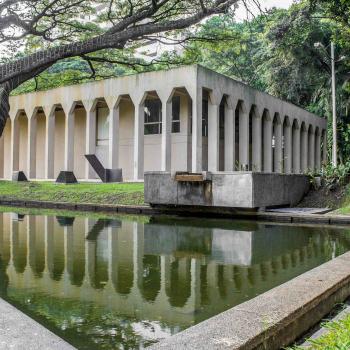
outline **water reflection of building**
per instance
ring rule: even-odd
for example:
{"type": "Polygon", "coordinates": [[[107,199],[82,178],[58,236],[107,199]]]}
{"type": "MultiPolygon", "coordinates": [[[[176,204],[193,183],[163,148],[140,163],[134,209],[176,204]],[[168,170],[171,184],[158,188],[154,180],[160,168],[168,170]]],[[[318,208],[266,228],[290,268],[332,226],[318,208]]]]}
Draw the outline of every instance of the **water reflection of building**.
{"type": "Polygon", "coordinates": [[[243,225],[217,227],[206,224],[189,226],[177,223],[171,225],[161,222],[144,223],[132,221],[100,220],[78,217],[73,220],[65,220],[51,216],[26,216],[21,222],[9,213],[0,214],[0,250],[2,267],[8,277],[9,285],[12,289],[34,288],[38,293],[48,294],[54,298],[93,302],[97,306],[116,311],[122,315],[132,316],[144,320],[161,320],[171,327],[191,325],[271,288],[331,258],[335,250],[339,253],[348,249],[350,242],[345,237],[328,230],[279,226],[254,225],[248,228],[243,225]]]}

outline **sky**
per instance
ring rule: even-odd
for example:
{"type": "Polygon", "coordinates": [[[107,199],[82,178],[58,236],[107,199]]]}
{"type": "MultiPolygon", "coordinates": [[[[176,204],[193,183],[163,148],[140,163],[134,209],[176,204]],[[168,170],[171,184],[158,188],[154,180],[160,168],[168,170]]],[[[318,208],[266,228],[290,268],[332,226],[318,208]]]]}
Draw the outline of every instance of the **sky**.
{"type": "MultiPolygon", "coordinates": [[[[262,9],[262,10],[269,9],[273,7],[282,8],[287,8],[295,1],[291,0],[260,0],[260,5],[262,9]]],[[[236,12],[236,16],[238,20],[248,19],[247,18],[247,14],[246,10],[244,6],[240,6],[236,12]]],[[[251,5],[251,10],[254,14],[258,14],[259,10],[256,6],[253,5],[253,1],[250,1],[251,5]]]]}

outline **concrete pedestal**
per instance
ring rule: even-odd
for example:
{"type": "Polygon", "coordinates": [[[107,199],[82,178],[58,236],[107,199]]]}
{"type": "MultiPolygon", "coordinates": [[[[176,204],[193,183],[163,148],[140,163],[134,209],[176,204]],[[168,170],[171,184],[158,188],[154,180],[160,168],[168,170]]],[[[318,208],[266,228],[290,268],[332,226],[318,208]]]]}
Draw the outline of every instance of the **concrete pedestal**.
{"type": "Polygon", "coordinates": [[[58,176],[56,180],[56,183],[69,184],[76,183],[78,182],[73,172],[71,171],[61,171],[58,176]]]}
{"type": "Polygon", "coordinates": [[[168,172],[145,172],[145,202],[155,205],[197,206],[216,207],[241,208],[251,209],[280,206],[289,206],[297,204],[309,190],[310,182],[308,176],[303,175],[289,174],[242,172],[205,172],[198,174],[194,178],[193,174],[188,174],[188,182],[185,175],[177,176],[168,172]]]}
{"type": "Polygon", "coordinates": [[[26,176],[23,171],[14,171],[12,177],[12,181],[21,182],[23,182],[28,181],[26,176]]]}

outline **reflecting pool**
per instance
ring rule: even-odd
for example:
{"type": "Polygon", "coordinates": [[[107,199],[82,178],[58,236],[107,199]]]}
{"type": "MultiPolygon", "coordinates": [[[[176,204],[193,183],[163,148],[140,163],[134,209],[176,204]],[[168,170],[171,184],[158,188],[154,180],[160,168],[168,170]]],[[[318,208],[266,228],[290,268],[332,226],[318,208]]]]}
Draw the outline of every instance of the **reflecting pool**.
{"type": "Polygon", "coordinates": [[[350,246],[350,234],[348,230],[325,227],[313,227],[263,224],[222,220],[186,219],[163,217],[138,217],[116,216],[107,218],[85,217],[69,217],[49,215],[23,215],[5,212],[0,214],[0,295],[5,299],[75,346],[79,349],[137,349],[142,348],[191,326],[270,289],[349,250],[350,246]]]}

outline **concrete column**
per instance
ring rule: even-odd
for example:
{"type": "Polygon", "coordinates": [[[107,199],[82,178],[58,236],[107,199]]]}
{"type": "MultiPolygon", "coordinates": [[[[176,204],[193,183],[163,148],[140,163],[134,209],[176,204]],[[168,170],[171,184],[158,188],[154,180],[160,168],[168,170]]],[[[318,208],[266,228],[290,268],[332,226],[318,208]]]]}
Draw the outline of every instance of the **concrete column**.
{"type": "MultiPolygon", "coordinates": [[[[83,101],[86,111],[86,135],[85,154],[96,154],[96,102],[89,100],[91,101],[83,101]]],[[[85,179],[95,179],[95,173],[89,162],[85,161],[85,179]]],[[[74,140],[74,132],[73,134],[73,142],[74,140]]]]}
{"type": "Polygon", "coordinates": [[[109,105],[109,163],[109,169],[115,169],[119,168],[119,130],[120,110],[119,101],[114,105],[109,105]]]}
{"type": "Polygon", "coordinates": [[[316,170],[320,170],[321,168],[321,137],[320,132],[317,132],[315,136],[315,166],[316,170]]]}
{"type": "Polygon", "coordinates": [[[64,165],[65,167],[64,171],[74,171],[74,128],[75,124],[74,115],[74,107],[70,109],[64,108],[65,116],[65,161],[64,165]]]}
{"type": "Polygon", "coordinates": [[[239,166],[241,170],[243,170],[247,169],[249,164],[249,114],[245,109],[241,108],[239,112],[239,166]]]}
{"type": "Polygon", "coordinates": [[[33,113],[35,114],[31,116],[28,120],[28,137],[27,142],[28,140],[27,153],[27,172],[28,178],[35,178],[36,176],[36,145],[37,125],[37,121],[36,112],[33,113]]]}
{"type": "Polygon", "coordinates": [[[196,94],[192,98],[193,103],[192,118],[192,172],[202,172],[202,103],[203,93],[202,88],[196,90],[196,94]]]}
{"type": "Polygon", "coordinates": [[[224,155],[225,153],[224,170],[227,171],[234,171],[235,165],[235,113],[234,109],[230,108],[226,108],[225,111],[225,124],[224,128],[225,136],[225,144],[224,146],[225,150],[224,155]]]}
{"type": "Polygon", "coordinates": [[[263,144],[264,150],[264,157],[263,161],[264,165],[264,172],[272,172],[272,120],[270,119],[265,119],[263,123],[264,131],[263,129],[264,135],[264,146],[263,144]]]}
{"type": "Polygon", "coordinates": [[[274,146],[274,172],[279,173],[283,172],[282,171],[282,124],[280,123],[275,123],[274,128],[275,143],[274,146]]]}
{"type": "Polygon", "coordinates": [[[192,100],[190,96],[188,96],[187,99],[187,110],[186,117],[187,119],[185,123],[186,144],[186,155],[187,159],[186,166],[186,171],[191,171],[192,165],[192,131],[191,133],[192,127],[192,113],[193,105],[192,100]]]}
{"type": "Polygon", "coordinates": [[[18,115],[16,115],[13,119],[12,123],[11,134],[11,166],[12,172],[14,171],[18,171],[19,169],[19,126],[18,115]]]}
{"type": "Polygon", "coordinates": [[[314,171],[315,167],[315,135],[314,130],[310,130],[308,134],[308,169],[311,169],[309,170],[314,171]]]}
{"type": "Polygon", "coordinates": [[[144,175],[144,100],[135,103],[135,107],[134,130],[134,180],[138,180],[143,179],[144,175]]]}
{"type": "Polygon", "coordinates": [[[54,158],[55,136],[55,107],[44,107],[44,110],[46,118],[46,125],[45,148],[45,179],[54,179],[54,158]]]}
{"type": "Polygon", "coordinates": [[[252,169],[250,170],[260,172],[261,170],[261,151],[262,143],[261,132],[261,128],[262,120],[260,115],[254,112],[252,118],[252,169]]]}
{"type": "Polygon", "coordinates": [[[171,96],[170,99],[166,98],[161,98],[162,108],[162,124],[161,147],[161,171],[171,171],[171,138],[172,116],[172,107],[171,96]]]}
{"type": "Polygon", "coordinates": [[[293,158],[292,156],[293,166],[293,173],[298,174],[300,173],[300,128],[299,126],[297,127],[293,127],[292,132],[293,136],[292,145],[292,150],[293,158]]]}
{"type": "Polygon", "coordinates": [[[219,142],[220,138],[219,131],[219,111],[220,109],[219,104],[214,104],[209,101],[208,120],[208,171],[214,171],[214,172],[219,170],[219,142]]]}
{"type": "Polygon", "coordinates": [[[306,172],[308,168],[308,133],[307,129],[303,129],[302,127],[301,132],[301,151],[300,149],[301,155],[300,153],[301,161],[301,172],[306,172]]]}

